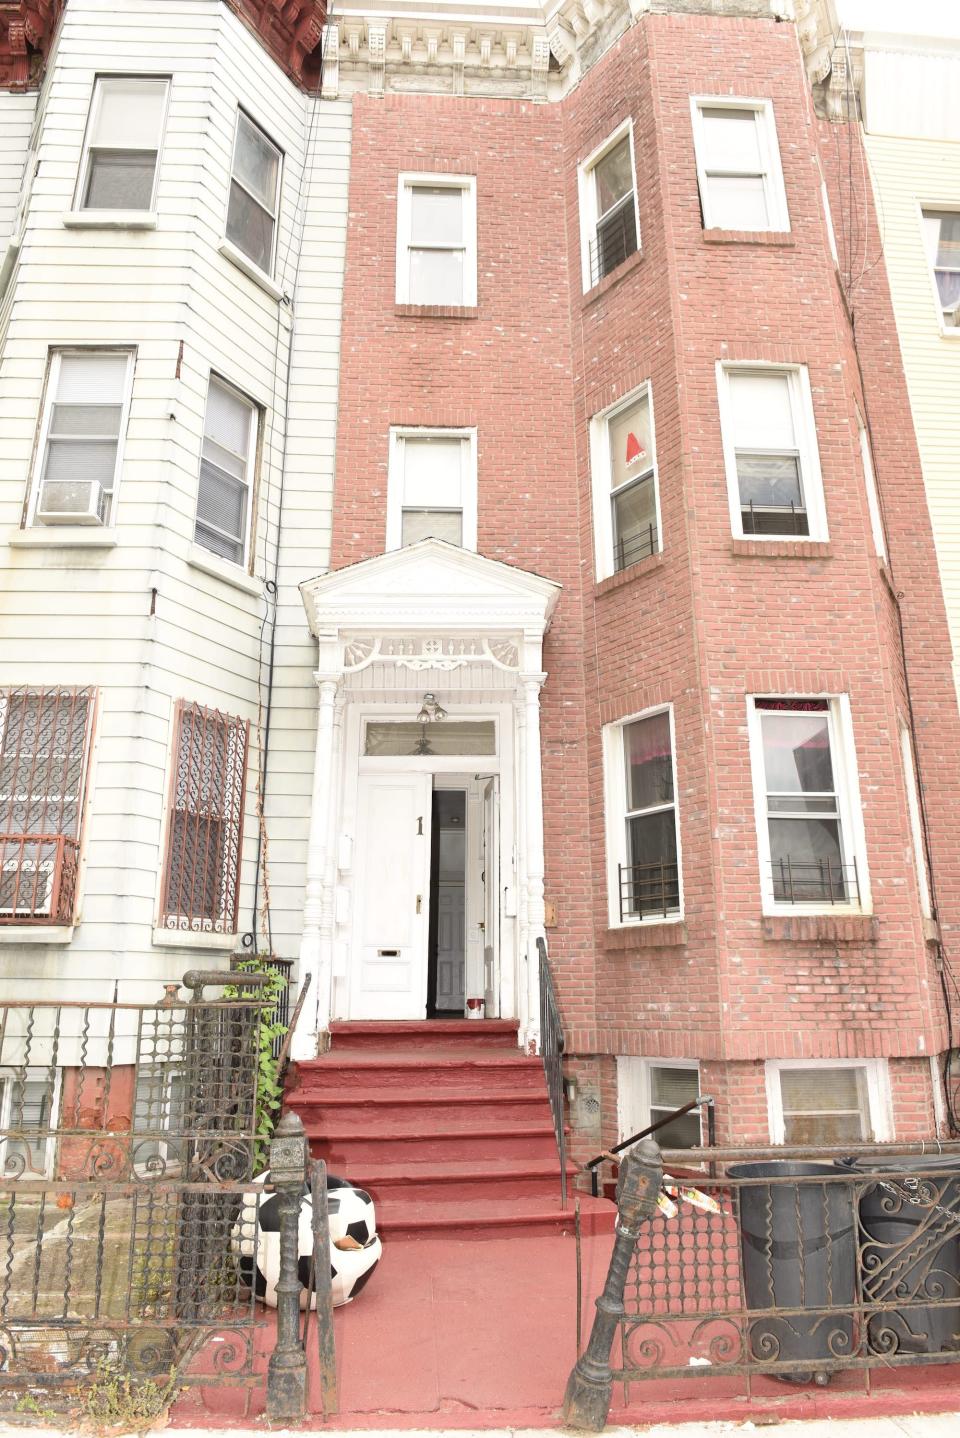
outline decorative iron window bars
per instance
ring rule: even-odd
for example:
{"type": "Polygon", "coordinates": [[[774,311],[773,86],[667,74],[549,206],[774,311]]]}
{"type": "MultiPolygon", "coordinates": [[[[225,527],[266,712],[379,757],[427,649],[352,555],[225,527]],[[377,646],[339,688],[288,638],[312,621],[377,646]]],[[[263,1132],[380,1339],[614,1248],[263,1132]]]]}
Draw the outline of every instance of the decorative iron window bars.
{"type": "Polygon", "coordinates": [[[0,691],[0,924],[64,924],[73,920],[84,794],[94,702],[94,689],[54,688],[43,689],[11,688],[0,691]]]}
{"type": "Polygon", "coordinates": [[[774,900],[779,903],[797,904],[808,903],[825,904],[860,904],[860,888],[856,861],[846,865],[827,858],[812,861],[795,861],[788,855],[771,862],[774,900]]]}
{"type": "Polygon", "coordinates": [[[679,865],[675,862],[667,862],[661,859],[658,863],[639,865],[618,865],[619,910],[621,923],[628,919],[645,918],[656,914],[665,917],[679,911],[679,865]]]}

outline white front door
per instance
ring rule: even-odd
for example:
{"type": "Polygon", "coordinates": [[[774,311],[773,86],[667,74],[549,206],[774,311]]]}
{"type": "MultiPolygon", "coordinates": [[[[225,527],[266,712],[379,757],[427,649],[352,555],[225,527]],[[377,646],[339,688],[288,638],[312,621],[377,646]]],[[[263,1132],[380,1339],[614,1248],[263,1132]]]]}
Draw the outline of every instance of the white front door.
{"type": "Polygon", "coordinates": [[[426,1017],[432,786],[431,774],[362,775],[359,781],[356,855],[357,867],[353,929],[354,943],[350,974],[350,1017],[354,1019],[421,1019],[426,1017]]]}

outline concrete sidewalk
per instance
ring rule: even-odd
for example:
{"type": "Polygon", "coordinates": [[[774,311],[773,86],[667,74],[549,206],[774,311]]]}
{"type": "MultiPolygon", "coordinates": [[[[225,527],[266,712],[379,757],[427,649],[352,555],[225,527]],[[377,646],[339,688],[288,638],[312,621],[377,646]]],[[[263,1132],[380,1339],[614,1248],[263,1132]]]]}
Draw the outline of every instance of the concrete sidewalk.
{"type": "MultiPolygon", "coordinates": [[[[607,1427],[602,1438],[632,1438],[639,1432],[646,1438],[710,1438],[714,1435],[761,1435],[769,1431],[777,1438],[956,1438],[960,1431],[960,1410],[950,1413],[854,1419],[827,1419],[778,1423],[728,1422],[657,1424],[647,1427],[607,1427]]],[[[499,1429],[366,1429],[366,1438],[557,1438],[558,1431],[572,1436],[574,1430],[505,1428],[499,1429]]],[[[192,1438],[264,1438],[264,1429],[231,1428],[189,1429],[192,1438]]],[[[33,1438],[63,1438],[66,1430],[0,1426],[0,1438],[23,1438],[26,1432],[33,1438]]],[[[316,1429],[272,1430],[272,1438],[301,1438],[305,1430],[323,1434],[323,1438],[356,1438],[356,1430],[316,1429]]],[[[110,1438],[127,1438],[121,1434],[112,1434],[110,1438]]]]}

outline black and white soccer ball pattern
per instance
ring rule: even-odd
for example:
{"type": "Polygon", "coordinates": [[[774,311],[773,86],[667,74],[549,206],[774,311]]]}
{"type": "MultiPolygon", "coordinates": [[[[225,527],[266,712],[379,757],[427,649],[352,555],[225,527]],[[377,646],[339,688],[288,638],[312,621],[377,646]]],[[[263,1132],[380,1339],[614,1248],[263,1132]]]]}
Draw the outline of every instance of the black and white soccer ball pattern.
{"type": "MultiPolygon", "coordinates": [[[[332,1293],[334,1307],[346,1304],[358,1295],[370,1279],[383,1252],[376,1228],[374,1205],[369,1194],[342,1178],[328,1174],[327,1179],[332,1293]]],[[[241,1274],[268,1306],[276,1307],[276,1286],[279,1279],[280,1259],[278,1195],[260,1190],[244,1195],[244,1208],[232,1232],[232,1247],[238,1257],[241,1274]],[[254,1257],[252,1209],[258,1209],[258,1249],[254,1257]]],[[[301,1306],[305,1307],[313,1252],[312,1203],[309,1185],[305,1183],[300,1203],[298,1229],[298,1275],[302,1285],[301,1306]]],[[[262,1185],[270,1179],[267,1172],[253,1182],[262,1185]]]]}

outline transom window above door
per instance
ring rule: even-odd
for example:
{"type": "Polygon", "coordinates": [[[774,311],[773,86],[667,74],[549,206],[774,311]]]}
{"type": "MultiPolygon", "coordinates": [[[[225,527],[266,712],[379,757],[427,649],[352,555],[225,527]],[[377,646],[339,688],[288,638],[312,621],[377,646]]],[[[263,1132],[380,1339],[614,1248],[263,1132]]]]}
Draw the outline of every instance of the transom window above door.
{"type": "Polygon", "coordinates": [[[491,756],[496,754],[496,725],[494,720],[460,721],[445,719],[443,723],[407,721],[370,721],[365,725],[363,754],[367,757],[417,757],[470,755],[491,756]]]}
{"type": "Polygon", "coordinates": [[[413,175],[399,176],[397,232],[396,299],[398,303],[463,307],[477,305],[476,180],[472,177],[413,175]]]}
{"type": "Polygon", "coordinates": [[[397,549],[431,537],[468,549],[476,549],[476,487],[475,432],[456,430],[398,430],[391,431],[386,549],[397,549]]]}

